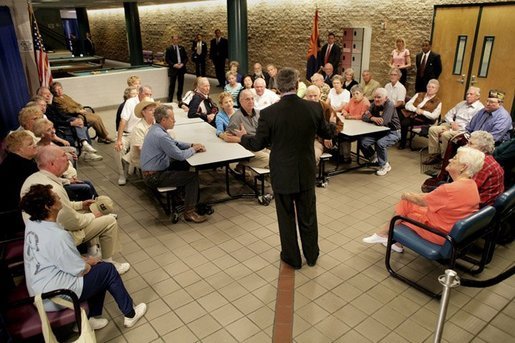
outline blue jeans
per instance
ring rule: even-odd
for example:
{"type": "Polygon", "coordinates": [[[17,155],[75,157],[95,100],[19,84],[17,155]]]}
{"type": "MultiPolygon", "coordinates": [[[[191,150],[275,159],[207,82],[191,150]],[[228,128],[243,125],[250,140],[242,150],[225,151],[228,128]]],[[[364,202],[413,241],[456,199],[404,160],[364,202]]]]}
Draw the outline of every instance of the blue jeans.
{"type": "Polygon", "coordinates": [[[112,295],[122,313],[127,317],[134,317],[133,301],[126,289],[120,276],[112,263],[101,262],[91,267],[93,268],[83,277],[83,289],[79,301],[88,301],[89,311],[89,316],[92,317],[101,315],[103,307],[106,291],[112,295]]]}
{"type": "Polygon", "coordinates": [[[374,153],[374,149],[373,144],[375,147],[375,152],[377,153],[378,163],[380,167],[384,166],[388,162],[387,149],[391,146],[397,143],[400,139],[400,131],[389,131],[388,133],[381,135],[377,135],[365,136],[360,138],[359,142],[360,148],[363,153],[365,157],[370,158],[374,153]]]}

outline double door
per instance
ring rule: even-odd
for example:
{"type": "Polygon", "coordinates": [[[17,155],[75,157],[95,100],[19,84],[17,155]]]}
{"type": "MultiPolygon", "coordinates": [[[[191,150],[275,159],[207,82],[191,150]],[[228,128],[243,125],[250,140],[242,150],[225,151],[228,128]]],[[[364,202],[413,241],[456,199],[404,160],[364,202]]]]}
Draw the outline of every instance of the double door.
{"type": "Polygon", "coordinates": [[[443,70],[439,79],[441,86],[439,94],[443,104],[443,114],[464,98],[465,93],[469,86],[475,86],[481,88],[481,100],[484,104],[490,89],[497,89],[505,92],[504,107],[512,113],[515,83],[515,12],[515,3],[503,3],[492,4],[455,6],[435,6],[432,39],[433,50],[441,54],[443,70]]]}

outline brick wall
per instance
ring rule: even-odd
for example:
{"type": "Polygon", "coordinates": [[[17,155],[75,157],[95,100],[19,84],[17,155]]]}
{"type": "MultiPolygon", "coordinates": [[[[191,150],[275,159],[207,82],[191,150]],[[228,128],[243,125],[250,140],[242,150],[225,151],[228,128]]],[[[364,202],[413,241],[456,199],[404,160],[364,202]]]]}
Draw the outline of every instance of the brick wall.
{"type": "MultiPolygon", "coordinates": [[[[370,68],[381,83],[386,83],[391,51],[395,48],[395,37],[403,37],[406,41],[406,45],[413,55],[420,50],[421,41],[430,37],[433,15],[433,4],[454,4],[496,2],[501,1],[447,0],[386,0],[382,1],[320,0],[316,1],[308,0],[248,0],[248,32],[249,68],[257,61],[265,65],[272,62],[279,66],[291,66],[297,68],[304,75],[306,64],[305,60],[316,4],[319,10],[319,27],[321,40],[323,44],[329,31],[335,32],[338,39],[344,27],[359,27],[366,26],[372,28],[372,36],[370,56],[370,68]]],[[[182,43],[189,52],[196,32],[201,32],[208,43],[217,27],[227,35],[226,0],[151,6],[139,6],[143,50],[164,51],[169,44],[171,35],[177,32],[182,38],[182,43]]],[[[111,59],[128,61],[128,51],[123,8],[107,10],[90,10],[88,13],[91,30],[97,49],[97,53],[111,59]]],[[[410,72],[409,83],[413,89],[415,73],[413,68],[410,72]]],[[[207,75],[214,75],[214,68],[209,61],[207,65],[207,75]]],[[[194,72],[194,65],[190,62],[187,67],[189,72],[194,72]]]]}

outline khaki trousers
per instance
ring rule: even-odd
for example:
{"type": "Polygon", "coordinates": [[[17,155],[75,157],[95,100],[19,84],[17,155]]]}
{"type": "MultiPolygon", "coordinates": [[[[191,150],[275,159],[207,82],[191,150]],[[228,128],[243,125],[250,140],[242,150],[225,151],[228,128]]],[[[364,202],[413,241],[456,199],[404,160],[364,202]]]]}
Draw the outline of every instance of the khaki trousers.
{"type": "Polygon", "coordinates": [[[428,150],[429,154],[435,154],[440,153],[443,158],[449,142],[452,138],[461,133],[460,131],[451,131],[451,125],[447,123],[442,124],[437,126],[430,126],[428,136],[428,150]]]}

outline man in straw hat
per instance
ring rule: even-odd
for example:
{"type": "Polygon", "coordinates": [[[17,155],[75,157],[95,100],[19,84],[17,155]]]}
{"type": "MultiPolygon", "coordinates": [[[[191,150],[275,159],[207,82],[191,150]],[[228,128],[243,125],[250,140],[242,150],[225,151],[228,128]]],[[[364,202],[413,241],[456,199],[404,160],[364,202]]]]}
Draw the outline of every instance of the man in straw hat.
{"type": "Polygon", "coordinates": [[[117,129],[117,140],[114,148],[117,153],[115,160],[118,166],[119,174],[118,185],[122,186],[126,184],[126,170],[122,162],[122,158],[128,151],[130,146],[129,143],[129,136],[135,126],[139,122],[139,118],[135,116],[135,111],[136,105],[140,103],[143,99],[152,97],[152,90],[150,86],[141,86],[138,90],[138,96],[128,99],[125,104],[121,113],[121,118],[119,126],[117,129]]]}

